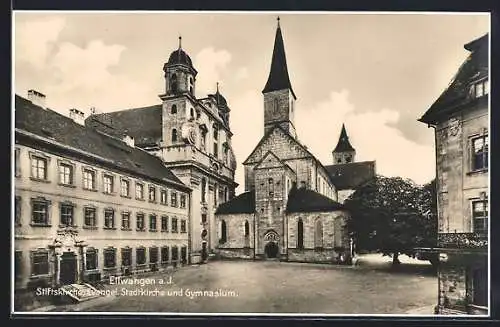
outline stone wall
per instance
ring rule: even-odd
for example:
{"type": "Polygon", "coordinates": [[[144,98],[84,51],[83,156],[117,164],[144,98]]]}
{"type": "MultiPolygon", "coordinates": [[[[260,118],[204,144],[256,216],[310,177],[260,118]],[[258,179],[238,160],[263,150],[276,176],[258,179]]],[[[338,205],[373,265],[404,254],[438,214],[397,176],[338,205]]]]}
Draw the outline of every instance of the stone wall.
{"type": "Polygon", "coordinates": [[[221,224],[224,220],[226,224],[227,240],[225,243],[219,243],[216,247],[219,253],[224,249],[242,249],[246,247],[253,248],[254,246],[254,226],[253,228],[254,220],[254,214],[226,214],[222,215],[216,215],[217,232],[217,240],[221,240],[221,224]],[[248,237],[245,237],[245,222],[248,222],[249,230],[248,237]]]}

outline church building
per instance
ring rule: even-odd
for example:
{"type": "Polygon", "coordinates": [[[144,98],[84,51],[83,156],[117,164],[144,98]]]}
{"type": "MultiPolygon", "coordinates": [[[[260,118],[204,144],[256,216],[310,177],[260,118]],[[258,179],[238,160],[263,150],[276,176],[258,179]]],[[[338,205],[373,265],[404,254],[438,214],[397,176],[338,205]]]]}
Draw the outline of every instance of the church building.
{"type": "MultiPolygon", "coordinates": [[[[340,258],[348,258],[351,253],[351,242],[345,226],[345,220],[348,214],[342,204],[338,202],[338,190],[335,184],[335,178],[325,166],[300,142],[295,127],[296,97],[289,78],[282,33],[278,17],[278,22],[269,77],[262,92],[264,103],[264,135],[254,149],[243,163],[245,172],[245,191],[230,201],[220,205],[215,213],[218,226],[218,242],[217,253],[222,258],[268,259],[275,258],[286,261],[317,262],[333,262],[340,258]]],[[[349,143],[344,126],[338,148],[334,152],[334,157],[342,158],[341,163],[349,165],[355,158],[353,146],[345,147],[345,142],[349,143]]],[[[352,184],[348,179],[345,184],[352,184]]],[[[337,172],[346,170],[341,168],[337,172]]]]}

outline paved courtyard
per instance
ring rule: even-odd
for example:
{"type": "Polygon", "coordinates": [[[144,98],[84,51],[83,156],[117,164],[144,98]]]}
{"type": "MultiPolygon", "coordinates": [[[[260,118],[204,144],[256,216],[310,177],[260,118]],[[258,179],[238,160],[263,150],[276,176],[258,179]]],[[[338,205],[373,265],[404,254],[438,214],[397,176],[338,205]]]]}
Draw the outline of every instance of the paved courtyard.
{"type": "Polygon", "coordinates": [[[371,265],[362,260],[359,266],[353,267],[292,263],[268,262],[212,262],[206,265],[185,267],[173,272],[147,276],[145,281],[150,283],[154,280],[155,285],[107,285],[105,289],[118,291],[117,295],[82,311],[105,312],[170,312],[187,313],[191,312],[206,313],[297,313],[334,314],[403,314],[413,309],[432,306],[436,303],[437,289],[437,278],[431,273],[428,265],[419,265],[407,264],[401,269],[394,271],[384,262],[371,265]],[[125,290],[130,291],[149,291],[150,295],[125,294],[125,290]],[[159,285],[159,281],[169,282],[171,277],[172,284],[159,285]]]}

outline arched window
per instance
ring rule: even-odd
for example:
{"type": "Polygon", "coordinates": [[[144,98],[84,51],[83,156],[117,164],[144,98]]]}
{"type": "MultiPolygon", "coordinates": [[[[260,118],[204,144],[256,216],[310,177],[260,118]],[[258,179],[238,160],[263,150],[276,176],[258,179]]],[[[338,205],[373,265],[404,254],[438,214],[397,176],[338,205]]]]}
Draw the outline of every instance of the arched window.
{"type": "Polygon", "coordinates": [[[247,237],[249,236],[249,224],[247,220],[245,221],[244,230],[244,236],[247,237]]]}
{"type": "Polygon", "coordinates": [[[279,102],[277,98],[276,97],[273,101],[273,109],[275,113],[278,112],[279,104],[279,102]]]}
{"type": "Polygon", "coordinates": [[[190,94],[194,95],[193,88],[194,87],[190,86],[189,89],[190,94]]]}
{"type": "Polygon", "coordinates": [[[220,241],[221,243],[225,243],[227,240],[227,233],[226,224],[225,220],[222,220],[221,223],[221,237],[220,241]]]}
{"type": "Polygon", "coordinates": [[[177,142],[177,131],[178,130],[174,129],[172,131],[172,142],[177,142]]]}
{"type": "Polygon", "coordinates": [[[176,91],[177,93],[177,78],[176,74],[172,74],[171,76],[171,80],[170,84],[171,88],[171,91],[175,93],[176,91]]]}
{"type": "Polygon", "coordinates": [[[315,244],[315,249],[322,249],[323,247],[323,229],[322,222],[319,218],[315,223],[315,236],[314,240],[315,244]]]}
{"type": "Polygon", "coordinates": [[[303,222],[301,218],[299,218],[297,226],[297,247],[298,249],[302,249],[304,248],[303,229],[303,222]]]}
{"type": "Polygon", "coordinates": [[[171,110],[171,114],[176,114],[177,112],[177,107],[174,103],[174,105],[172,105],[171,110]]]}

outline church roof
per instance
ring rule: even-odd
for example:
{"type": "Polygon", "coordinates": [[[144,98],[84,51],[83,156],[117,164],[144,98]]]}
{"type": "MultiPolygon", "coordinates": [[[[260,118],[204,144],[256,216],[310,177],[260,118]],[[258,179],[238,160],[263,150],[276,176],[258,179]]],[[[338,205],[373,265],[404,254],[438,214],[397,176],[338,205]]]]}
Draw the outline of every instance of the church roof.
{"type": "Polygon", "coordinates": [[[255,191],[249,191],[240,194],[229,201],[219,205],[215,213],[216,214],[232,214],[251,213],[255,213],[255,191]]]}
{"type": "Polygon", "coordinates": [[[449,85],[446,89],[431,106],[419,120],[424,123],[433,124],[437,123],[443,116],[447,116],[451,114],[456,110],[466,104],[480,100],[469,96],[469,90],[472,82],[488,77],[488,72],[489,68],[488,61],[488,34],[485,35],[464,45],[465,49],[471,52],[458,71],[449,85]]]}
{"type": "Polygon", "coordinates": [[[321,194],[309,189],[303,188],[293,188],[290,192],[288,199],[287,206],[287,213],[300,212],[321,212],[330,211],[341,210],[345,207],[340,203],[335,201],[321,194]]]}
{"type": "Polygon", "coordinates": [[[86,123],[89,119],[96,118],[100,120],[110,121],[114,129],[121,131],[134,138],[135,144],[139,146],[144,145],[150,145],[158,143],[162,138],[162,105],[160,104],[145,107],[135,108],[112,112],[94,115],[87,118],[86,123]]]}
{"type": "Polygon", "coordinates": [[[345,127],[343,123],[342,127],[338,142],[333,152],[342,152],[355,151],[355,150],[350,143],[345,127]]]}
{"type": "Polygon", "coordinates": [[[267,82],[262,92],[263,93],[279,90],[290,89],[295,99],[296,97],[291,85],[288,72],[285,52],[283,39],[281,29],[279,23],[279,17],[278,20],[278,24],[276,32],[273,52],[270,71],[267,82]]]}
{"type": "MultiPolygon", "coordinates": [[[[164,183],[170,182],[189,190],[163,163],[161,159],[140,149],[128,146],[122,140],[113,138],[98,132],[92,128],[79,125],[69,118],[49,109],[44,109],[35,105],[30,101],[16,94],[15,99],[15,128],[57,143],[58,151],[70,152],[77,155],[90,157],[93,162],[101,160],[103,165],[142,176],[147,179],[152,179],[164,183]]],[[[16,140],[18,136],[16,131],[16,140]]]]}
{"type": "Polygon", "coordinates": [[[168,60],[167,65],[174,65],[178,64],[187,66],[192,69],[195,70],[191,59],[189,55],[179,46],[179,48],[171,53],[168,60]]]}
{"type": "Polygon", "coordinates": [[[363,184],[375,178],[375,161],[365,161],[363,162],[355,162],[343,164],[338,164],[326,166],[325,167],[329,174],[331,179],[338,190],[354,189],[363,184]]]}

